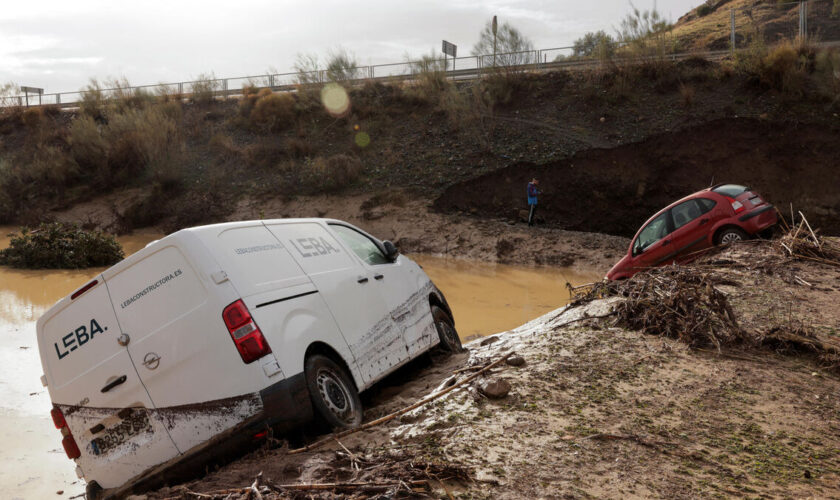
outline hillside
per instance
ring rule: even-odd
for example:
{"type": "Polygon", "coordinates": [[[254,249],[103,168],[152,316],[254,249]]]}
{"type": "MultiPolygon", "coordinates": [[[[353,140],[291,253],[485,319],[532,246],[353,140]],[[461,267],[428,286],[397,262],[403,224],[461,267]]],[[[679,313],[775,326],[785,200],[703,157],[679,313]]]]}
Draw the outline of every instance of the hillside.
{"type": "MultiPolygon", "coordinates": [[[[697,58],[681,62],[653,61],[639,65],[615,64],[587,72],[515,73],[455,84],[428,76],[408,85],[368,82],[348,90],[348,110],[332,115],[307,88],[290,95],[255,90],[240,99],[186,102],[166,96],[139,95],[96,99],[76,111],[62,112],[52,108],[5,109],[0,117],[0,223],[30,224],[58,217],[76,205],[111,199],[97,214],[79,218],[75,221],[117,232],[153,225],[169,230],[231,218],[242,203],[255,206],[273,199],[283,206],[301,196],[368,196],[373,206],[405,198],[425,205],[437,199],[437,210],[514,221],[525,200],[519,198],[529,175],[546,175],[547,208],[541,214],[550,228],[626,235],[668,201],[716,182],[735,181],[750,184],[783,208],[791,202],[829,232],[835,232],[839,201],[830,187],[838,184],[833,144],[840,135],[838,111],[840,56],[835,52],[818,52],[810,48],[785,47],[741,60],[712,62],[697,58]],[[613,207],[629,207],[622,218],[611,217],[613,207]],[[643,186],[633,176],[643,175],[643,186]]],[[[294,213],[309,215],[324,213],[320,207],[308,206],[294,213]]]]}
{"type": "MultiPolygon", "coordinates": [[[[799,4],[794,2],[780,2],[769,0],[708,0],[678,19],[672,32],[684,50],[721,50],[730,48],[731,9],[735,9],[736,27],[736,47],[743,48],[759,33],[767,43],[775,43],[784,39],[793,39],[799,35],[799,4]]],[[[808,1],[808,36],[819,41],[840,41],[840,4],[832,0],[808,1]]]]}

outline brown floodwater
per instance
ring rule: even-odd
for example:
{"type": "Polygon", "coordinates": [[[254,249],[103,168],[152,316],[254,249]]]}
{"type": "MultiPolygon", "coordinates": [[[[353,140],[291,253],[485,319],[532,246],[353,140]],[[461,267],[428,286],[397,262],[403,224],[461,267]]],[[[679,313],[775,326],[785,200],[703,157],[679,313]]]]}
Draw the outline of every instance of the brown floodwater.
{"type": "MultiPolygon", "coordinates": [[[[57,498],[56,491],[64,490],[64,498],[84,492],[84,485],[75,475],[73,462],[67,459],[60,444],[60,434],[54,427],[49,416],[51,405],[47,391],[40,384],[41,368],[35,334],[35,321],[50,307],[104,269],[100,268],[80,270],[18,270],[0,266],[0,438],[4,444],[0,449],[0,490],[5,498],[57,498]]],[[[567,281],[575,285],[600,279],[604,273],[572,269],[512,266],[414,254],[413,259],[417,261],[446,296],[453,310],[458,331],[463,339],[509,330],[565,304],[568,300],[567,281]]],[[[153,240],[160,238],[162,234],[140,232],[118,238],[128,256],[153,240]]],[[[0,249],[9,245],[8,234],[17,228],[0,227],[0,249]]]]}

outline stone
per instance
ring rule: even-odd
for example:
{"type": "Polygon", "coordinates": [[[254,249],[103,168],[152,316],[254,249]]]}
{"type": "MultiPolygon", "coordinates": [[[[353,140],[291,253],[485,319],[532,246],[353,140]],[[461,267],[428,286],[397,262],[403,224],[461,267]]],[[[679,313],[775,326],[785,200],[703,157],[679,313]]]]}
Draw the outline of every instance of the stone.
{"type": "Polygon", "coordinates": [[[514,355],[507,358],[506,363],[511,366],[518,367],[525,366],[526,362],[523,357],[522,357],[518,355],[514,355]]]}
{"type": "Polygon", "coordinates": [[[497,378],[482,380],[478,386],[479,389],[482,394],[489,398],[496,399],[500,399],[507,396],[511,389],[510,384],[505,380],[497,378]]]}
{"type": "Polygon", "coordinates": [[[480,345],[483,346],[489,345],[499,340],[498,336],[492,336],[484,339],[480,342],[480,345]]]}

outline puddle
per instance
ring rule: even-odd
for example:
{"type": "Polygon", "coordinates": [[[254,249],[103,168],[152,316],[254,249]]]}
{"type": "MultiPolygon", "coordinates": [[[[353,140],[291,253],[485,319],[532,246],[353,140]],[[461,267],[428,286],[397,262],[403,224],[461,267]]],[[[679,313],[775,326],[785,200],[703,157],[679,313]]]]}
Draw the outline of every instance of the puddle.
{"type": "MultiPolygon", "coordinates": [[[[63,498],[83,493],[85,485],[75,477],[75,464],[66,458],[60,443],[60,436],[49,416],[51,405],[47,391],[40,385],[41,367],[35,336],[35,321],[54,303],[80,286],[103,269],[67,270],[17,270],[0,266],[0,402],[0,438],[5,444],[0,450],[0,490],[5,498],[63,498]],[[60,490],[65,491],[61,497],[55,494],[60,490]]],[[[511,329],[566,303],[569,297],[564,283],[578,284],[601,279],[602,273],[557,269],[499,265],[420,255],[411,257],[420,263],[446,296],[455,313],[456,325],[462,338],[491,334],[511,329]]],[[[128,256],[162,235],[155,233],[137,233],[118,238],[128,256]]],[[[0,249],[9,245],[8,233],[17,229],[0,226],[0,249]]]]}

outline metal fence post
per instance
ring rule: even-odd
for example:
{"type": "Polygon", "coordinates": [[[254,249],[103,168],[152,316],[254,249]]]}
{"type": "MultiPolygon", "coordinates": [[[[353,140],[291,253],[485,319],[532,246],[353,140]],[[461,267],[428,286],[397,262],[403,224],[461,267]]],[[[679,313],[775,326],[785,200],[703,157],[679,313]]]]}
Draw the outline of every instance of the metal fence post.
{"type": "Polygon", "coordinates": [[[178,91],[179,95],[183,95],[183,82],[179,82],[178,85],[178,91]]]}
{"type": "Polygon", "coordinates": [[[730,15],[731,33],[730,38],[731,50],[733,55],[736,47],[736,37],[735,14],[735,9],[731,7],[730,11],[730,15]]]}
{"type": "Polygon", "coordinates": [[[56,104],[59,105],[61,104],[61,95],[62,94],[58,93],[56,95],[56,104]]]}

